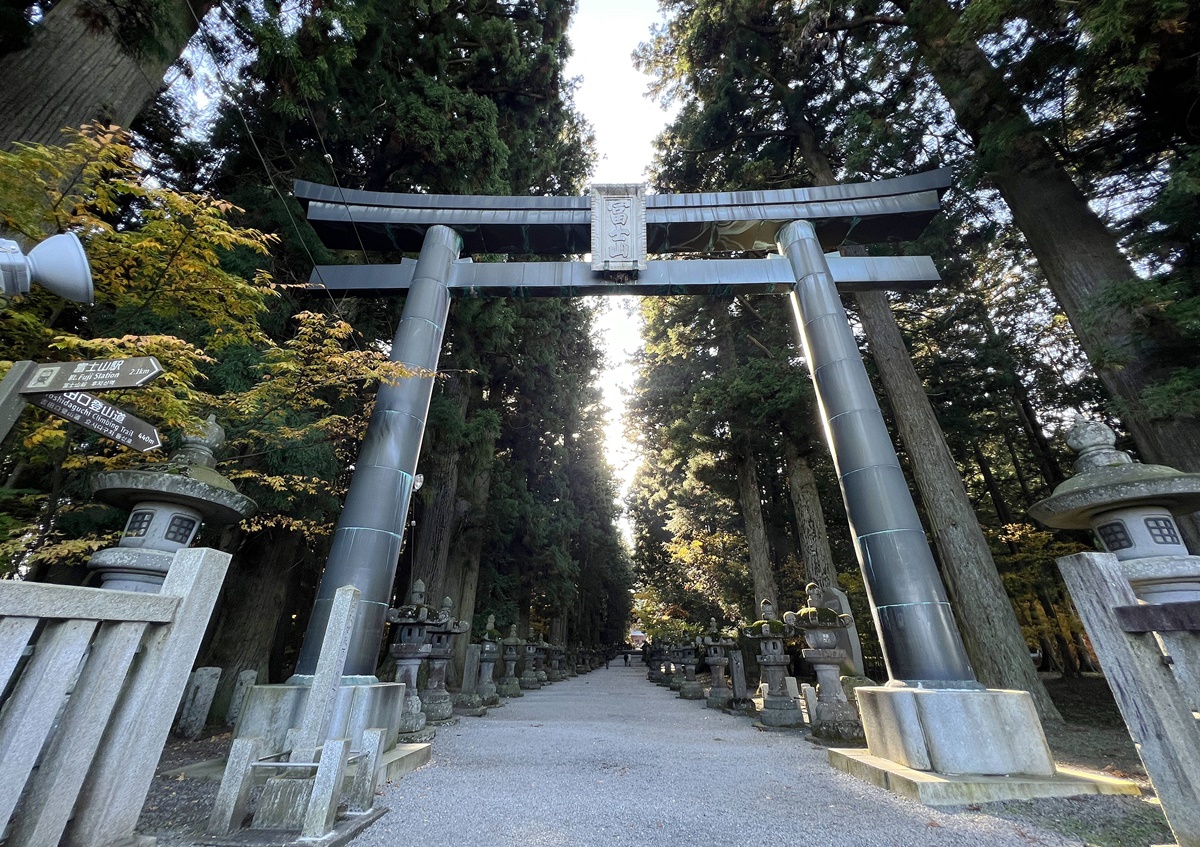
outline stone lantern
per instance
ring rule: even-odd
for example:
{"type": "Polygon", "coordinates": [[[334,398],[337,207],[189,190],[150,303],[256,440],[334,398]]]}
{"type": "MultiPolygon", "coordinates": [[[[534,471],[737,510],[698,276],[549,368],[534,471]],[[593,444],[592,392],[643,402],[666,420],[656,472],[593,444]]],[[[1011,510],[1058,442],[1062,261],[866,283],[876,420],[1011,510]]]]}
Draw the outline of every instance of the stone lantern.
{"type": "Polygon", "coordinates": [[[766,727],[797,727],[803,725],[803,715],[795,699],[789,694],[784,683],[789,657],[784,650],[784,639],[794,635],[794,627],[778,619],[772,603],[769,599],[762,599],[761,604],[762,619],[742,631],[744,636],[760,641],[760,652],[758,658],[761,674],[759,682],[767,687],[763,696],[763,708],[759,714],[759,721],[766,727]]]}
{"type": "Polygon", "coordinates": [[[648,664],[647,679],[657,684],[662,681],[664,669],[665,654],[662,645],[657,642],[652,642],[649,651],[649,659],[648,664]]]}
{"type": "Polygon", "coordinates": [[[176,552],[191,545],[203,522],[214,525],[235,523],[253,514],[257,507],[252,500],[237,492],[233,484],[215,470],[217,453],[225,440],[224,432],[211,415],[200,434],[183,436],[183,446],[172,454],[168,462],[148,467],[97,474],[92,481],[93,494],[97,500],[131,511],[118,546],[97,551],[89,560],[88,567],[98,571],[104,588],[156,594],[162,584],[176,552]]]}
{"type": "Polygon", "coordinates": [[[519,680],[516,674],[516,667],[524,641],[517,634],[517,627],[514,623],[510,629],[510,635],[501,641],[503,648],[503,656],[505,663],[505,673],[497,687],[498,694],[503,697],[523,697],[519,680]]]}
{"type": "Polygon", "coordinates": [[[551,645],[545,641],[544,636],[539,633],[537,637],[535,661],[536,663],[536,673],[538,681],[543,685],[551,684],[554,680],[551,679],[547,670],[547,661],[550,651],[551,645]]]}
{"type": "Polygon", "coordinates": [[[711,672],[712,685],[707,694],[706,704],[708,708],[721,709],[728,707],[733,697],[732,692],[725,679],[725,669],[730,662],[725,652],[736,643],[719,630],[716,618],[710,619],[709,634],[702,639],[698,638],[698,643],[706,650],[706,662],[711,672]]]}
{"type": "MultiPolygon", "coordinates": [[[[700,660],[697,654],[696,645],[684,643],[680,649],[680,661],[684,670],[684,675],[679,686],[679,698],[687,700],[700,700],[705,698],[703,686],[696,678],[696,669],[700,660]]],[[[700,643],[701,639],[697,637],[696,642],[700,643]]]]}
{"type": "Polygon", "coordinates": [[[563,669],[563,658],[565,654],[564,648],[558,645],[552,644],[548,646],[548,655],[549,667],[547,670],[548,681],[553,682],[562,681],[566,679],[566,675],[563,669]]]}
{"type": "Polygon", "coordinates": [[[427,621],[426,634],[430,649],[427,655],[429,670],[426,686],[421,692],[422,708],[429,722],[443,722],[452,720],[454,702],[445,685],[447,666],[453,654],[453,643],[455,638],[469,630],[471,624],[455,619],[452,598],[445,597],[441,608],[433,619],[427,621]]]}
{"type": "Polygon", "coordinates": [[[396,680],[405,684],[405,697],[400,729],[403,741],[410,741],[425,729],[427,719],[418,693],[417,682],[420,665],[432,650],[427,638],[430,610],[425,604],[425,583],[419,579],[413,585],[409,604],[388,611],[387,619],[393,626],[393,639],[389,650],[397,665],[396,680]]]}
{"type": "Polygon", "coordinates": [[[677,642],[671,646],[670,652],[672,671],[669,684],[670,690],[676,692],[680,691],[685,680],[686,670],[684,660],[689,652],[689,644],[677,642]]]}
{"type": "Polygon", "coordinates": [[[542,681],[538,678],[537,669],[538,634],[531,630],[528,638],[524,643],[524,665],[519,680],[520,688],[524,690],[536,690],[542,688],[542,681]]]}
{"type": "Polygon", "coordinates": [[[803,658],[813,666],[818,680],[815,702],[809,701],[809,719],[814,737],[836,740],[859,742],[864,740],[863,727],[856,708],[848,701],[841,684],[840,673],[847,656],[845,650],[839,647],[840,632],[850,625],[849,616],[840,613],[826,605],[823,589],[816,582],[807,585],[807,605],[798,611],[785,613],[784,622],[803,631],[808,648],[802,651],[803,658]]]}
{"type": "Polygon", "coordinates": [[[1189,555],[1174,516],[1200,510],[1200,474],[1185,473],[1169,467],[1134,462],[1129,455],[1115,449],[1115,434],[1105,424],[1078,416],[1067,436],[1067,444],[1079,454],[1075,465],[1076,475],[1059,485],[1051,496],[1031,506],[1030,516],[1049,527],[1068,529],[1090,528],[1102,548],[1117,558],[1137,597],[1148,604],[1200,601],[1200,557],[1189,555]]]}
{"type": "Polygon", "coordinates": [[[496,661],[501,657],[501,633],[495,629],[495,615],[488,615],[485,631],[480,635],[480,665],[479,680],[476,688],[476,692],[484,706],[495,706],[501,704],[497,686],[494,680],[494,670],[496,661]]]}

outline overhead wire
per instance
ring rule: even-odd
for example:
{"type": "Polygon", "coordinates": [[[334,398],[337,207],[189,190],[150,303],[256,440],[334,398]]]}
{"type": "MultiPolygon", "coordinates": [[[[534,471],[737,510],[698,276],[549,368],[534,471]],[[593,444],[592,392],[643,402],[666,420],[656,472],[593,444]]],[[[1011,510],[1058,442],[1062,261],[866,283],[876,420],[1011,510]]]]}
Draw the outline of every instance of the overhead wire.
{"type": "MultiPolygon", "coordinates": [[[[332,155],[328,151],[310,102],[305,94],[301,93],[312,126],[322,150],[323,157],[329,166],[330,172],[342,202],[366,264],[371,264],[361,233],[351,211],[350,205],[338,178],[332,155]]],[[[298,73],[289,56],[288,61],[294,71],[298,73]]]]}

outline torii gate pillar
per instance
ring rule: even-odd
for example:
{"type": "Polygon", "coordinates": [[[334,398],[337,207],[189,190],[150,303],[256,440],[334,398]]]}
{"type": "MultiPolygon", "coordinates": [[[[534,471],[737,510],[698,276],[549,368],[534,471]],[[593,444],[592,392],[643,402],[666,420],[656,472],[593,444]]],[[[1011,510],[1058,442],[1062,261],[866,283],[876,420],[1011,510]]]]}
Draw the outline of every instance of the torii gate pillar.
{"type": "Polygon", "coordinates": [[[928,684],[982,688],[975,681],[937,568],[865,367],[813,226],[805,220],[786,224],[778,234],[779,251],[787,257],[797,281],[791,300],[861,568],[890,677],[915,685],[928,684]]]}
{"type": "Polygon", "coordinates": [[[334,537],[296,668],[297,676],[314,674],[335,592],[343,585],[353,585],[362,592],[357,619],[342,675],[368,682],[378,682],[374,675],[406,520],[450,305],[449,281],[463,241],[453,229],[435,225],[426,232],[389,357],[413,371],[415,376],[380,386],[334,537]]]}

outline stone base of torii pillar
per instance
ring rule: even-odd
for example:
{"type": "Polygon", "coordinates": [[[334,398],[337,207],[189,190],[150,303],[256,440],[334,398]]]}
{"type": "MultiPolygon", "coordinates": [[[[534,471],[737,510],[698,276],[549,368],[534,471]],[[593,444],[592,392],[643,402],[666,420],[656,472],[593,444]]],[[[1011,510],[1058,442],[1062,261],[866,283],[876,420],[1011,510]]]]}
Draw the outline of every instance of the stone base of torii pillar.
{"type": "Polygon", "coordinates": [[[855,690],[869,749],[830,749],[829,763],[846,773],[927,805],[955,805],[1016,799],[1103,794],[1140,795],[1136,783],[1054,764],[1031,697],[1027,692],[991,689],[925,689],[866,685],[855,690]]]}

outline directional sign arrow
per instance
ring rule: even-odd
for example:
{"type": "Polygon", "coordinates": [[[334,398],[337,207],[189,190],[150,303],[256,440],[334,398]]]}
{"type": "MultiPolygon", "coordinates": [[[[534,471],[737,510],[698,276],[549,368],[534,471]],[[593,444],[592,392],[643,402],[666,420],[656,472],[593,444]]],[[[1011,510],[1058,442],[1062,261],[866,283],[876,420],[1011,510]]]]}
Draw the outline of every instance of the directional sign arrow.
{"type": "Polygon", "coordinates": [[[154,426],[119,408],[82,391],[50,394],[35,394],[26,398],[27,402],[81,425],[105,437],[136,450],[144,452],[160,448],[162,444],[161,437],[154,426]]]}
{"type": "Polygon", "coordinates": [[[163,368],[155,357],[133,357],[122,359],[99,360],[59,363],[48,363],[35,366],[21,389],[22,394],[40,394],[76,391],[91,391],[142,387],[163,373],[163,368]]]}

